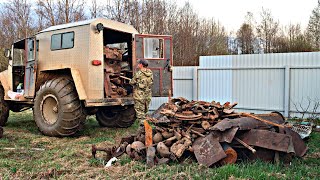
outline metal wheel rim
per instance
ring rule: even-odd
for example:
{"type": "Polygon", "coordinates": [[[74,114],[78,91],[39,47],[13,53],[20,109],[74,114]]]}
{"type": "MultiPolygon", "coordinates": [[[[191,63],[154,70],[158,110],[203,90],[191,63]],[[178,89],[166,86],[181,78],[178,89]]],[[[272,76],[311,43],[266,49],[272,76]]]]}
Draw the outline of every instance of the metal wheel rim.
{"type": "Polygon", "coordinates": [[[53,95],[51,94],[47,94],[49,95],[44,96],[43,100],[41,101],[40,108],[42,116],[42,117],[47,124],[52,125],[56,123],[58,119],[58,113],[59,107],[57,98],[53,95]]]}

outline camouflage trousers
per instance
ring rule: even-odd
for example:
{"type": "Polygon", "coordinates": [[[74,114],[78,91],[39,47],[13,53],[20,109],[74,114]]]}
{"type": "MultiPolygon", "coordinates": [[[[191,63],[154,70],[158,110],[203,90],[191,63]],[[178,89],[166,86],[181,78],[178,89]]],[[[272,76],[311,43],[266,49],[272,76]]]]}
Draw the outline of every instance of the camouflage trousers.
{"type": "Polygon", "coordinates": [[[139,121],[140,124],[142,124],[146,117],[147,112],[148,113],[150,102],[151,102],[151,98],[146,98],[144,99],[135,99],[134,102],[134,108],[136,113],[136,117],[137,119],[135,120],[139,121]]]}

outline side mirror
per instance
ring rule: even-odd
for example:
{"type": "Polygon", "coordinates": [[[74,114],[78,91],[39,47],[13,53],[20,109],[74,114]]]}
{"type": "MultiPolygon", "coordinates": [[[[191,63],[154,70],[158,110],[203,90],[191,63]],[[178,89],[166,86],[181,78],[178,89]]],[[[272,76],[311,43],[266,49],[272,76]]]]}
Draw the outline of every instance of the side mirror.
{"type": "Polygon", "coordinates": [[[9,49],[5,49],[4,54],[5,57],[11,59],[11,50],[9,49]]]}
{"type": "Polygon", "coordinates": [[[96,28],[98,32],[99,34],[101,30],[102,31],[104,29],[104,25],[102,23],[98,23],[96,26],[96,28]]]}

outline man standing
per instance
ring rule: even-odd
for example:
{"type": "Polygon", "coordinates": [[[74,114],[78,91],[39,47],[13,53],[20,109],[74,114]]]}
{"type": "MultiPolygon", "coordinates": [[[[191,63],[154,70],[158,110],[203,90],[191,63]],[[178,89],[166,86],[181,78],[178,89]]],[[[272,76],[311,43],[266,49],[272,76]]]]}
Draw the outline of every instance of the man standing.
{"type": "Polygon", "coordinates": [[[140,124],[142,124],[146,117],[146,115],[148,111],[149,105],[151,101],[152,94],[151,89],[153,82],[153,74],[151,70],[147,68],[148,66],[148,61],[142,59],[137,61],[138,64],[137,67],[139,70],[130,81],[130,84],[134,86],[133,93],[134,102],[134,106],[136,113],[137,120],[138,120],[140,124]]]}

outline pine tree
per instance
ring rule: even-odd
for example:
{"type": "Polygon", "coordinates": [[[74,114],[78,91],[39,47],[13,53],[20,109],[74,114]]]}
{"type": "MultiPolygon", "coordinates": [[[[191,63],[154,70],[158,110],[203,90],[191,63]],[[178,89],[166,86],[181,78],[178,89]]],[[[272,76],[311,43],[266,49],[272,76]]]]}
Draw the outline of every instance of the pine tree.
{"type": "Polygon", "coordinates": [[[318,0],[318,4],[316,8],[314,8],[310,17],[308,27],[308,35],[312,42],[313,46],[315,50],[320,50],[320,0],[318,0]]]}

